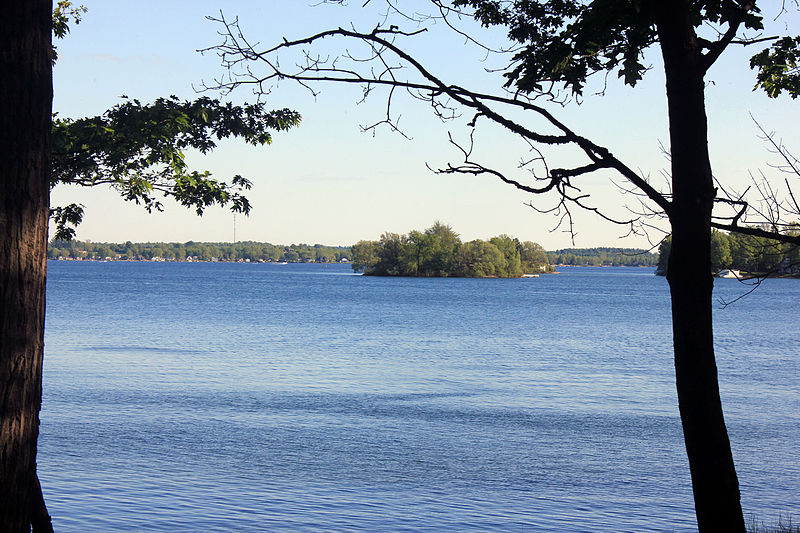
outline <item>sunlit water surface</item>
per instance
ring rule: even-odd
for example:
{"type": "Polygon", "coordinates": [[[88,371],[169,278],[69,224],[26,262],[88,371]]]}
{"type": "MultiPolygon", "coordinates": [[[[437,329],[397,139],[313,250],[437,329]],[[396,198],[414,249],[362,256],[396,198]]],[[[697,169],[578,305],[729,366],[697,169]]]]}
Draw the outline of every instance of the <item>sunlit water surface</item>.
{"type": "MultiPolygon", "coordinates": [[[[563,273],[532,279],[506,280],[372,278],[352,275],[347,265],[302,265],[49,262],[43,411],[39,451],[39,474],[57,531],[693,531],[693,504],[674,391],[667,282],[646,268],[563,268],[563,273]]],[[[800,280],[769,280],[750,296],[716,312],[716,344],[723,400],[746,510],[774,523],[779,512],[800,511],[800,280]]],[[[748,289],[735,280],[716,280],[716,299],[730,301],[748,289]]]]}

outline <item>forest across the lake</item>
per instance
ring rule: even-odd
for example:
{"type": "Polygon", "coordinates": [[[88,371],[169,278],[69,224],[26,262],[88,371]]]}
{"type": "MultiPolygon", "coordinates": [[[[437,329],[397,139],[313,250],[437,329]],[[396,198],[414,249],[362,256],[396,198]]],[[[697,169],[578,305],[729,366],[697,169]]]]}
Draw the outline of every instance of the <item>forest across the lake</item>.
{"type": "Polygon", "coordinates": [[[228,242],[158,242],[136,243],[130,241],[116,243],[53,239],[48,246],[48,258],[53,260],[146,261],[186,261],[323,263],[350,262],[357,271],[386,272],[412,276],[453,275],[483,277],[513,277],[528,273],[550,272],[557,266],[655,266],[659,256],[642,249],[604,247],[563,249],[548,251],[535,242],[525,241],[502,234],[485,241],[479,239],[463,242],[451,227],[437,222],[425,231],[412,231],[405,235],[387,232],[375,241],[362,240],[352,246],[333,246],[303,243],[286,245],[252,241],[228,242]]]}
{"type": "MultiPolygon", "coordinates": [[[[285,245],[254,241],[228,242],[149,242],[145,243],[121,242],[116,243],[73,240],[69,241],[55,240],[48,245],[48,258],[54,260],[137,260],[148,261],[162,259],[166,261],[185,261],[188,256],[195,261],[216,261],[285,262],[315,262],[324,263],[350,261],[352,247],[315,244],[297,244],[285,245]]],[[[658,255],[635,248],[595,247],[591,248],[567,248],[546,252],[550,264],[554,266],[656,266],[658,255]]]]}

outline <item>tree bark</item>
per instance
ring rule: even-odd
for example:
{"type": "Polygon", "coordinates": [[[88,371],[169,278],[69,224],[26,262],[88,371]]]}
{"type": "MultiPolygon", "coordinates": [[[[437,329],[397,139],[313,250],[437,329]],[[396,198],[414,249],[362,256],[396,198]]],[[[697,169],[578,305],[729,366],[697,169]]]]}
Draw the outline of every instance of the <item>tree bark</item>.
{"type": "Polygon", "coordinates": [[[30,0],[6,3],[0,22],[0,209],[0,531],[27,532],[36,523],[34,530],[47,530],[49,522],[36,475],[36,457],[42,389],[42,369],[45,310],[46,255],[49,208],[50,140],[52,100],[51,33],[52,0],[30,0]]]}
{"type": "Polygon", "coordinates": [[[713,342],[711,257],[710,253],[711,215],[715,194],[707,145],[707,122],[704,100],[704,71],[701,50],[691,23],[687,0],[656,2],[656,18],[664,62],[669,113],[673,198],[669,216],[672,228],[672,244],[667,273],[671,293],[675,368],[679,406],[691,476],[699,531],[745,532],[745,527],[741,506],[739,488],[720,398],[713,342]]]}

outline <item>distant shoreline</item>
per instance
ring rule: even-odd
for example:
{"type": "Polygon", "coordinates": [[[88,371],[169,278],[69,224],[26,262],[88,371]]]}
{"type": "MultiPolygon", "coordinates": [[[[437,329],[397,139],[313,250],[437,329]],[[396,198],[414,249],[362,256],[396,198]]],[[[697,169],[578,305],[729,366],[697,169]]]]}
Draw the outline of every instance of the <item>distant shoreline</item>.
{"type": "MultiPolygon", "coordinates": [[[[234,243],[208,242],[159,242],[135,243],[128,241],[121,243],[94,242],[75,240],[53,240],[48,245],[48,258],[52,260],[70,260],[172,262],[208,262],[299,263],[353,263],[353,247],[302,243],[287,245],[250,241],[241,241],[234,243]]],[[[657,256],[638,249],[620,248],[575,248],[550,251],[542,250],[549,264],[563,266],[656,266],[657,256]]]]}
{"type": "Polygon", "coordinates": [[[333,261],[271,261],[260,259],[259,260],[241,259],[234,260],[220,259],[207,260],[201,259],[192,259],[182,260],[158,258],[159,259],[143,259],[109,258],[104,259],[92,258],[80,258],[59,257],[55,258],[48,258],[48,261],[79,262],[92,262],[96,263],[113,262],[157,263],[236,263],[259,264],[273,264],[277,265],[296,264],[318,264],[322,265],[339,264],[350,264],[349,260],[333,261]]]}
{"type": "MultiPolygon", "coordinates": [[[[159,263],[237,263],[260,264],[273,264],[277,265],[292,264],[318,264],[322,265],[339,264],[351,264],[349,260],[331,261],[270,261],[261,259],[252,261],[248,259],[229,260],[225,259],[206,260],[202,259],[180,260],[158,258],[160,259],[138,259],[116,258],[99,259],[97,258],[80,258],[58,257],[56,258],[48,258],[48,261],[79,262],[92,262],[96,263],[111,262],[159,263]]],[[[571,264],[556,264],[551,267],[584,268],[648,268],[652,269],[656,267],[649,265],[595,265],[583,264],[579,265],[571,264]]],[[[552,271],[550,272],[541,272],[536,274],[557,274],[560,272],[552,271]]]]}

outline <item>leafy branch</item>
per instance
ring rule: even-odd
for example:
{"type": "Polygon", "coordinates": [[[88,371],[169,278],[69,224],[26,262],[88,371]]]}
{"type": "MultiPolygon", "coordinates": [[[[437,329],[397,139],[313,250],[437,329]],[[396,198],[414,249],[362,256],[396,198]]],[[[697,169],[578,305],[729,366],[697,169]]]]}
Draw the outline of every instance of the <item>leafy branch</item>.
{"type": "MultiPolygon", "coordinates": [[[[225,181],[216,180],[210,172],[189,169],[184,151],[193,149],[205,154],[214,149],[220,140],[235,137],[255,146],[272,143],[272,131],[283,131],[298,125],[301,117],[297,112],[287,109],[267,111],[262,103],[238,106],[205,97],[192,101],[180,101],[175,95],[146,105],[135,99],[117,105],[102,115],[74,120],[54,117],[52,133],[52,162],[51,189],[59,184],[86,186],[109,185],[125,199],[143,205],[148,211],[164,209],[160,198],[172,198],[182,205],[194,208],[199,216],[211,205],[230,205],[233,212],[250,213],[250,203],[242,193],[251,188],[251,182],[240,175],[235,175],[225,181]]],[[[81,223],[83,211],[80,205],[53,208],[58,238],[70,238],[75,232],[69,227],[81,223]]]]}

